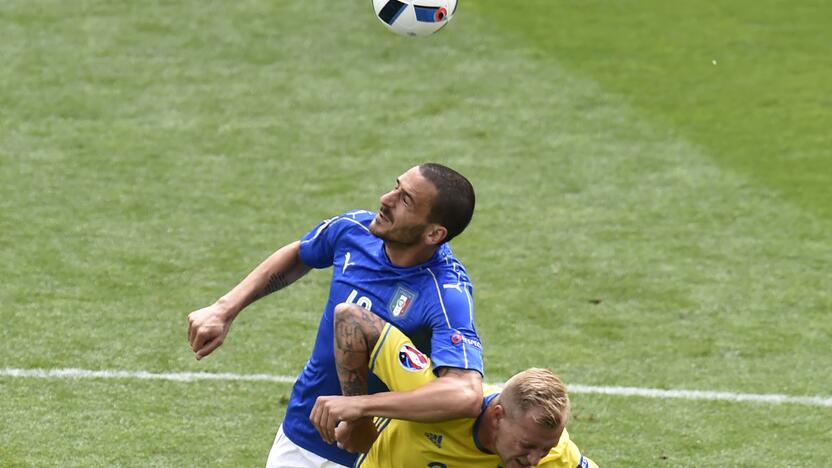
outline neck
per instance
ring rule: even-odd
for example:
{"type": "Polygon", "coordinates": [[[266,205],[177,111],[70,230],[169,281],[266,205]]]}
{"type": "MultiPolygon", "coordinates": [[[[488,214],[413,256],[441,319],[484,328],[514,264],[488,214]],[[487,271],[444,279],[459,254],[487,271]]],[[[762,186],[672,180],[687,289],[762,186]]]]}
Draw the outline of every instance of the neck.
{"type": "Polygon", "coordinates": [[[480,422],[477,433],[477,438],[484,449],[492,453],[496,454],[496,448],[494,443],[494,439],[496,419],[494,416],[494,405],[496,399],[490,402],[483,413],[480,422]]]}
{"type": "Polygon", "coordinates": [[[393,264],[400,267],[411,267],[428,261],[435,253],[438,249],[438,246],[416,245],[406,245],[385,241],[384,245],[385,251],[388,257],[393,264]]]}

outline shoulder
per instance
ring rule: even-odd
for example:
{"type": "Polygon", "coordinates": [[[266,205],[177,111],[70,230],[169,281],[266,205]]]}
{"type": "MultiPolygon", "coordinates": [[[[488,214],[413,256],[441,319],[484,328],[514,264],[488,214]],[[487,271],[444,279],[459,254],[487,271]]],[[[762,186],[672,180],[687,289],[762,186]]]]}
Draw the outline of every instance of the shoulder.
{"type": "Polygon", "coordinates": [[[443,257],[433,265],[425,269],[436,293],[444,301],[468,301],[473,294],[473,285],[464,267],[456,258],[450,257],[443,257]]]}
{"type": "Polygon", "coordinates": [[[365,234],[369,234],[369,226],[375,214],[365,210],[353,210],[322,221],[315,230],[315,237],[326,231],[328,235],[346,233],[350,233],[360,235],[365,234]]]}
{"type": "Polygon", "coordinates": [[[437,275],[442,278],[445,282],[451,281],[457,283],[466,283],[470,284],[470,280],[465,267],[459,258],[455,256],[453,252],[448,244],[443,244],[439,249],[433,268],[437,275]]]}
{"type": "Polygon", "coordinates": [[[349,211],[339,216],[341,217],[350,219],[358,222],[364,225],[369,225],[375,216],[374,212],[366,210],[357,209],[358,210],[349,211]]]}
{"type": "Polygon", "coordinates": [[[369,226],[375,215],[374,213],[366,210],[352,210],[330,219],[333,223],[337,222],[342,225],[342,229],[352,228],[368,232],[369,226]]]}

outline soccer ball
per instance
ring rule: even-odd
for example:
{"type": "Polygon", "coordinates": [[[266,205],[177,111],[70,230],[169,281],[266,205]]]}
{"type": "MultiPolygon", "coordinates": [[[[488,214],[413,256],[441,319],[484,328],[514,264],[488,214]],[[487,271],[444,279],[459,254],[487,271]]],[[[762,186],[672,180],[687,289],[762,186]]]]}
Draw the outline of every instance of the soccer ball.
{"type": "Polygon", "coordinates": [[[452,19],[458,4],[458,0],[372,0],[376,17],[392,31],[402,35],[411,36],[426,36],[434,33],[441,29],[452,19]]]}

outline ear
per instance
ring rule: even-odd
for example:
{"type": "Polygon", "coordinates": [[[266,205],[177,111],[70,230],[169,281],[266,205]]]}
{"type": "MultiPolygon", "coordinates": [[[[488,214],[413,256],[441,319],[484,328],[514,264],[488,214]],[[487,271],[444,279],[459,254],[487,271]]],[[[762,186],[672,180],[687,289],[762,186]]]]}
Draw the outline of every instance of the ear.
{"type": "Polygon", "coordinates": [[[499,421],[503,419],[506,415],[504,406],[499,403],[494,404],[493,415],[495,421],[499,421]]]}
{"type": "Polygon", "coordinates": [[[428,245],[438,245],[442,243],[447,237],[448,231],[444,226],[434,223],[430,223],[426,228],[424,236],[425,240],[428,245]]]}

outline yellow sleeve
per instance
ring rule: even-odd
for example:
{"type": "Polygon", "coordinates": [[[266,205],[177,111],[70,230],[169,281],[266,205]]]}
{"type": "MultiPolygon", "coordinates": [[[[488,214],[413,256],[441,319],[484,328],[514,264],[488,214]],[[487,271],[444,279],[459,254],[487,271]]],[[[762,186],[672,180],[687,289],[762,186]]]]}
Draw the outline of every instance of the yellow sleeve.
{"type": "Polygon", "coordinates": [[[578,447],[570,438],[568,432],[564,430],[558,443],[540,462],[537,466],[543,468],[598,468],[598,466],[590,459],[582,455],[578,447]]]}
{"type": "Polygon", "coordinates": [[[383,381],[391,391],[410,391],[422,386],[427,383],[436,379],[429,358],[415,347],[407,336],[388,322],[383,329],[380,337],[372,351],[369,367],[370,371],[383,381]]]}

